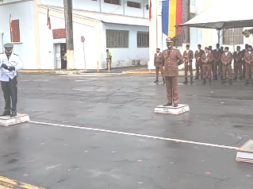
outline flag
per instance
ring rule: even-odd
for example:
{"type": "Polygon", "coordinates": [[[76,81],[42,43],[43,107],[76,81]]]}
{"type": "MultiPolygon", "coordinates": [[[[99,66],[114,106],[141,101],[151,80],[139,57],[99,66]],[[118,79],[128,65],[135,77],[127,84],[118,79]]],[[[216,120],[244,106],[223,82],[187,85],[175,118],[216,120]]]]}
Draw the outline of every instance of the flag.
{"type": "Polygon", "coordinates": [[[47,10],[47,25],[50,30],[51,30],[51,21],[49,13],[49,7],[47,10]]]}
{"type": "Polygon", "coordinates": [[[162,30],[165,35],[168,35],[169,22],[168,17],[169,19],[169,11],[168,13],[169,9],[169,2],[170,1],[166,0],[162,2],[162,30]]]}
{"type": "Polygon", "coordinates": [[[176,22],[176,14],[177,0],[170,0],[169,11],[169,31],[168,36],[171,38],[175,37],[176,33],[176,26],[175,28],[176,22]]]}
{"type": "Polygon", "coordinates": [[[181,33],[183,29],[179,28],[177,30],[175,26],[182,23],[182,0],[166,0],[162,2],[162,29],[163,33],[167,35],[171,38],[175,37],[176,35],[181,33]]]}
{"type": "Polygon", "coordinates": [[[11,14],[10,13],[9,20],[10,34],[11,42],[13,42],[13,22],[11,14]]]}
{"type": "Polygon", "coordinates": [[[149,20],[153,19],[152,18],[152,0],[149,0],[149,20]]]}
{"type": "MultiPolygon", "coordinates": [[[[177,13],[176,18],[176,25],[182,24],[182,20],[183,22],[182,17],[182,0],[177,0],[177,8],[176,15],[177,13]]],[[[178,27],[176,31],[176,33],[177,35],[182,33],[182,27],[178,27]]]]}

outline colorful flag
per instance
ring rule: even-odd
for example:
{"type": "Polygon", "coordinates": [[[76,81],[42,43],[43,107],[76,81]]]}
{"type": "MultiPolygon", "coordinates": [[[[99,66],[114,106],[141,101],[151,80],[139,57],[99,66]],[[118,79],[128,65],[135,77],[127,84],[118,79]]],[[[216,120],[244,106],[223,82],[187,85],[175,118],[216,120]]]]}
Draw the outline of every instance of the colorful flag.
{"type": "Polygon", "coordinates": [[[10,34],[11,42],[13,42],[13,21],[11,16],[10,14],[9,20],[10,34]]]}
{"type": "Polygon", "coordinates": [[[169,14],[169,1],[167,0],[165,1],[163,1],[162,4],[162,30],[165,35],[168,35],[169,22],[168,18],[169,14]]]}
{"type": "MultiPolygon", "coordinates": [[[[177,8],[176,15],[177,13],[176,18],[176,25],[182,24],[183,20],[182,19],[182,0],[177,0],[177,8]]],[[[177,35],[182,33],[182,27],[177,27],[176,33],[177,35]]]]}
{"type": "Polygon", "coordinates": [[[152,0],[149,0],[149,20],[153,19],[152,18],[152,0]]]}
{"type": "Polygon", "coordinates": [[[182,0],[166,0],[162,2],[162,27],[163,33],[167,35],[172,38],[176,36],[178,34],[182,32],[182,30],[181,28],[177,29],[176,28],[175,26],[182,23],[182,0]]]}
{"type": "Polygon", "coordinates": [[[51,30],[51,21],[49,13],[49,7],[47,10],[47,25],[50,30],[51,30]]]}

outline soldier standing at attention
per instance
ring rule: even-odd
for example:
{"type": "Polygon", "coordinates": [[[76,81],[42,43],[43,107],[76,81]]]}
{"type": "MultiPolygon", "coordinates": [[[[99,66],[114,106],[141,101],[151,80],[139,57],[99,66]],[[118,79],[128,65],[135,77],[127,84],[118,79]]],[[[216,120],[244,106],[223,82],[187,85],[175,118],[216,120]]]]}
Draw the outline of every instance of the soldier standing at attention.
{"type": "Polygon", "coordinates": [[[109,51],[109,49],[106,49],[106,56],[107,54],[106,60],[108,72],[112,71],[111,70],[112,59],[112,55],[109,51]]]}
{"type": "Polygon", "coordinates": [[[23,66],[23,65],[19,58],[16,54],[13,53],[13,44],[9,43],[8,43],[4,45],[5,51],[5,53],[1,54],[0,55],[0,60],[1,78],[0,76],[2,90],[3,92],[5,103],[5,107],[2,116],[11,115],[9,116],[13,117],[17,115],[17,71],[21,70],[23,66]]]}
{"type": "Polygon", "coordinates": [[[221,56],[222,68],[222,83],[224,84],[227,78],[229,79],[229,84],[232,84],[232,64],[233,56],[231,52],[229,52],[229,47],[225,47],[225,50],[221,56]]]}
{"type": "Polygon", "coordinates": [[[244,56],[247,51],[249,45],[247,44],[245,44],[245,49],[242,50],[243,56],[242,68],[243,78],[244,80],[246,76],[246,67],[245,63],[246,63],[244,59],[244,56]]]}
{"type": "Polygon", "coordinates": [[[206,84],[206,80],[209,79],[209,83],[211,83],[211,69],[212,65],[211,64],[213,60],[213,57],[208,47],[205,47],[205,53],[202,54],[201,58],[203,70],[203,84],[206,84]]]}
{"type": "Polygon", "coordinates": [[[202,66],[201,57],[204,52],[201,48],[201,47],[200,43],[198,46],[198,50],[195,51],[196,68],[196,74],[195,79],[199,79],[199,75],[200,76],[202,80],[203,78],[203,73],[202,66]]]}
{"type": "Polygon", "coordinates": [[[248,85],[251,79],[251,81],[253,86],[253,80],[252,76],[253,72],[253,55],[252,48],[249,44],[247,47],[247,50],[244,55],[245,67],[246,68],[245,77],[246,81],[245,84],[248,85]]]}
{"type": "Polygon", "coordinates": [[[212,70],[214,62],[214,56],[212,46],[207,47],[209,48],[209,51],[212,56],[212,61],[210,62],[211,66],[211,79],[213,75],[212,74],[212,70]]]}
{"type": "Polygon", "coordinates": [[[241,81],[243,76],[242,69],[243,53],[244,52],[240,51],[240,46],[237,46],[237,50],[233,53],[234,63],[234,80],[237,80],[238,76],[241,81]]]}
{"type": "Polygon", "coordinates": [[[156,52],[154,56],[154,65],[156,69],[156,81],[155,79],[154,83],[158,83],[159,82],[158,78],[159,76],[159,72],[161,72],[161,75],[163,79],[163,83],[165,82],[163,76],[163,66],[162,57],[162,53],[160,52],[160,48],[158,48],[157,47],[156,52]]]}
{"type": "Polygon", "coordinates": [[[184,84],[187,84],[188,82],[188,70],[190,73],[190,81],[192,85],[193,81],[193,77],[192,64],[193,56],[193,52],[194,51],[190,50],[190,46],[188,43],[186,46],[186,49],[183,54],[184,65],[185,73],[185,79],[184,84]]]}
{"type": "Polygon", "coordinates": [[[216,48],[217,49],[213,50],[213,57],[214,59],[212,67],[213,79],[216,80],[218,79],[218,73],[219,67],[221,63],[220,62],[221,54],[220,45],[218,44],[216,44],[216,48]]]}
{"type": "MultiPolygon", "coordinates": [[[[221,60],[220,58],[220,63],[218,69],[218,76],[222,81],[222,65],[221,60]]],[[[221,45],[220,52],[220,57],[221,59],[221,55],[222,55],[224,51],[224,47],[222,46],[221,45]]]]}
{"type": "Polygon", "coordinates": [[[164,67],[164,77],[166,85],[167,96],[168,102],[163,106],[170,106],[173,104],[175,108],[176,107],[178,106],[179,101],[178,82],[178,65],[182,64],[183,62],[183,58],[179,50],[174,48],[173,49],[174,42],[169,38],[167,38],[166,41],[168,49],[163,51],[162,54],[162,59],[164,67]]]}

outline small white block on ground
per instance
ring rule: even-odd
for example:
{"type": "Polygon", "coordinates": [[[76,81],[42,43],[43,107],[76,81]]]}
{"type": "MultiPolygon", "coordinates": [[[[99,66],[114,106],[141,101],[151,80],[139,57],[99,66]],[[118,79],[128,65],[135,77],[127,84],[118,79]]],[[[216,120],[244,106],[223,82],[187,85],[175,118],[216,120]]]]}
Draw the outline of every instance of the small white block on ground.
{"type": "Polygon", "coordinates": [[[178,107],[170,106],[168,106],[158,105],[154,110],[155,113],[166,114],[179,115],[190,111],[190,109],[189,105],[185,104],[178,104],[178,107]]]}
{"type": "Polygon", "coordinates": [[[6,116],[0,116],[0,126],[2,126],[6,127],[16,125],[22,123],[24,123],[30,121],[30,119],[29,115],[25,114],[16,114],[18,115],[14,117],[6,116]]]}
{"type": "Polygon", "coordinates": [[[253,163],[253,140],[248,140],[244,145],[239,148],[237,152],[236,161],[242,162],[253,163]]]}

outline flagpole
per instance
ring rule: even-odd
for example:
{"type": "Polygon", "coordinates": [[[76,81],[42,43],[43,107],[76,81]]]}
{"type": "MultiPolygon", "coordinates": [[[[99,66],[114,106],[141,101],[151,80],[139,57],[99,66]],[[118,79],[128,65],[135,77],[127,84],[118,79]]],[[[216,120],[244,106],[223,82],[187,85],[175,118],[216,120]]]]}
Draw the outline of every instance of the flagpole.
{"type": "Polygon", "coordinates": [[[154,60],[154,56],[153,56],[156,50],[157,45],[157,1],[159,0],[149,0],[149,55],[148,68],[149,70],[154,69],[154,63],[153,65],[154,60]]]}

